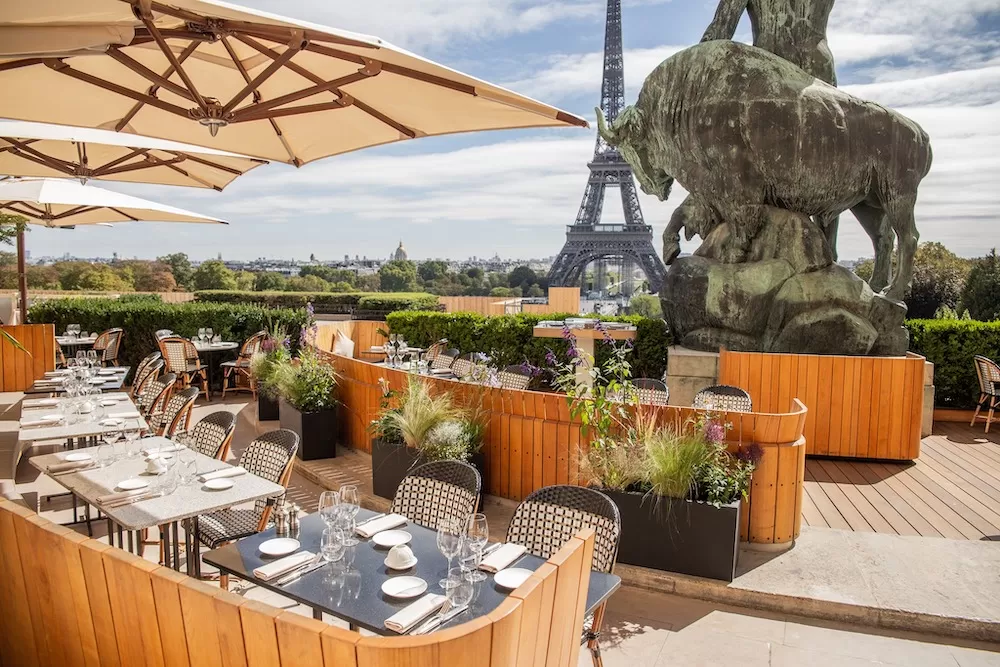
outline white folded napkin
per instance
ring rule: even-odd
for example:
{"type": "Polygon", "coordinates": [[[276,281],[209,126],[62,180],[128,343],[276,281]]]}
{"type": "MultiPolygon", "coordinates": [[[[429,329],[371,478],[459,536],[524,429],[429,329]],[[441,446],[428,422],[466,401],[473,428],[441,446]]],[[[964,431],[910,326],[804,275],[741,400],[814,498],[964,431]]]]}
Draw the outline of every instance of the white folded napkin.
{"type": "Polygon", "coordinates": [[[483,560],[479,567],[483,571],[495,573],[507,567],[525,553],[526,549],[524,546],[512,543],[507,543],[502,546],[491,553],[483,560]]]}
{"type": "Polygon", "coordinates": [[[138,489],[112,493],[99,496],[95,499],[98,504],[104,504],[113,503],[131,498],[135,496],[142,495],[149,492],[149,488],[141,488],[143,489],[138,489]]]}
{"type": "Polygon", "coordinates": [[[36,380],[34,384],[61,384],[65,381],[65,377],[59,376],[60,377],[43,378],[36,380]]]}
{"type": "Polygon", "coordinates": [[[53,378],[66,376],[69,372],[62,370],[57,370],[55,371],[49,371],[44,373],[44,377],[49,378],[53,378]]]}
{"type": "Polygon", "coordinates": [[[228,468],[215,471],[203,475],[199,478],[203,482],[208,481],[212,479],[216,479],[234,477],[242,475],[247,472],[243,467],[237,466],[236,467],[228,468]]]}
{"type": "Polygon", "coordinates": [[[132,410],[133,411],[116,412],[107,414],[108,418],[117,419],[135,419],[141,417],[141,415],[138,411],[132,410]]]}
{"type": "Polygon", "coordinates": [[[453,371],[450,369],[438,368],[436,369],[432,368],[429,373],[436,375],[440,375],[453,374],[453,371]]]}
{"type": "Polygon", "coordinates": [[[254,576],[266,581],[284,574],[293,569],[310,561],[315,558],[315,554],[309,551],[300,551],[267,564],[254,569],[253,572],[254,576]]]}
{"type": "Polygon", "coordinates": [[[440,609],[446,599],[444,595],[428,593],[398,612],[386,620],[384,624],[389,629],[400,634],[404,634],[419,623],[440,609]]]}
{"type": "Polygon", "coordinates": [[[153,454],[175,452],[184,449],[183,446],[175,444],[170,444],[157,447],[153,447],[142,450],[142,451],[145,456],[149,456],[153,454]]]}
{"type": "Polygon", "coordinates": [[[390,514],[368,522],[356,527],[356,533],[367,540],[377,533],[397,527],[406,523],[408,519],[404,516],[399,514],[390,514]]]}
{"type": "Polygon", "coordinates": [[[51,474],[68,472],[83,468],[88,468],[94,465],[94,461],[90,459],[82,461],[64,462],[47,466],[46,472],[51,474]]]}
{"type": "Polygon", "coordinates": [[[59,404],[59,399],[53,398],[45,398],[41,399],[34,399],[24,400],[22,404],[22,408],[49,407],[55,406],[59,404]]]}
{"type": "Polygon", "coordinates": [[[19,423],[21,428],[29,428],[34,427],[56,425],[62,422],[61,420],[56,418],[41,418],[37,419],[22,419],[19,423]]]}

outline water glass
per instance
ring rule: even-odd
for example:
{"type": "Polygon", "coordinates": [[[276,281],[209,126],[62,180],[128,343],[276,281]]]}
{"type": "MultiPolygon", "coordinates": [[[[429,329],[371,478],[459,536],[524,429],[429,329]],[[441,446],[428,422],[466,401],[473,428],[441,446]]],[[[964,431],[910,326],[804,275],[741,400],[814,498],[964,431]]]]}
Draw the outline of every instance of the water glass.
{"type": "Polygon", "coordinates": [[[85,350],[77,350],[75,357],[77,361],[77,367],[86,367],[87,363],[87,354],[85,350]]]}
{"type": "Polygon", "coordinates": [[[356,546],[359,542],[355,535],[355,519],[360,509],[358,489],[357,485],[343,485],[339,490],[340,500],[341,512],[348,521],[349,529],[345,537],[345,546],[356,546]]]}
{"type": "Polygon", "coordinates": [[[87,358],[88,362],[92,368],[96,368],[100,364],[98,357],[97,351],[93,349],[87,351],[87,358]]]}
{"type": "Polygon", "coordinates": [[[179,483],[182,487],[194,481],[197,476],[197,460],[195,454],[192,450],[186,448],[177,452],[177,464],[179,483]]]}
{"type": "Polygon", "coordinates": [[[344,540],[345,536],[343,531],[329,525],[323,532],[321,537],[320,550],[321,554],[325,561],[330,562],[334,562],[338,561],[344,556],[345,548],[344,540]]]}
{"type": "Polygon", "coordinates": [[[113,464],[116,461],[114,444],[103,441],[98,447],[96,452],[98,464],[101,467],[107,467],[113,464]]]}
{"type": "Polygon", "coordinates": [[[198,331],[197,336],[197,340],[202,342],[205,341],[206,335],[206,329],[204,328],[199,328],[198,331]]]}
{"type": "Polygon", "coordinates": [[[451,578],[452,559],[460,553],[464,534],[464,523],[457,518],[447,517],[439,520],[437,530],[437,545],[440,551],[448,560],[447,576],[438,583],[446,591],[457,581],[451,578]]]}
{"type": "Polygon", "coordinates": [[[162,474],[159,486],[159,491],[161,495],[169,495],[176,491],[179,483],[177,463],[177,459],[163,459],[162,462],[168,469],[162,474]]]}
{"type": "Polygon", "coordinates": [[[450,584],[445,590],[446,596],[453,608],[461,607],[469,604],[473,598],[474,592],[474,585],[469,572],[461,567],[450,569],[448,580],[450,584]]]}
{"type": "Polygon", "coordinates": [[[332,528],[337,518],[340,504],[340,496],[338,492],[334,491],[325,491],[321,493],[319,500],[318,510],[321,516],[328,528],[332,528]]]}
{"type": "Polygon", "coordinates": [[[476,582],[485,580],[487,578],[486,574],[478,570],[478,567],[481,562],[483,551],[489,539],[489,530],[486,515],[481,513],[471,514],[468,520],[467,533],[466,540],[474,562],[470,574],[471,581],[476,582]]]}

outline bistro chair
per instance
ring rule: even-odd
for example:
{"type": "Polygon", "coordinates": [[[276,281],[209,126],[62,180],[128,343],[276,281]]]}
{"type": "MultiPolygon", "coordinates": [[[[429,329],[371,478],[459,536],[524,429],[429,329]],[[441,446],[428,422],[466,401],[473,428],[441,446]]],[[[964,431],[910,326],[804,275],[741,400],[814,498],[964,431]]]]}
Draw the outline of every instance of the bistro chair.
{"type": "Polygon", "coordinates": [[[157,424],[153,425],[159,435],[169,438],[173,438],[180,432],[187,432],[190,426],[191,414],[196,400],[199,394],[198,388],[189,387],[171,394],[164,407],[162,413],[158,414],[154,413],[154,416],[159,418],[157,424]]]}
{"type": "Polygon", "coordinates": [[[63,351],[61,345],[56,341],[54,350],[55,354],[55,368],[66,368],[66,359],[63,351]]]}
{"type": "Polygon", "coordinates": [[[187,445],[195,451],[209,457],[221,460],[225,460],[228,454],[235,430],[237,419],[235,414],[225,410],[221,410],[208,415],[194,425],[188,432],[187,445]]]}
{"type": "Polygon", "coordinates": [[[93,348],[99,355],[100,361],[102,366],[113,366],[117,365],[120,346],[124,331],[120,328],[112,328],[105,331],[98,335],[94,343],[93,348]]]}
{"type": "MultiPolygon", "coordinates": [[[[247,446],[237,463],[248,472],[287,488],[299,443],[299,436],[289,429],[278,429],[259,436],[247,446]]],[[[197,522],[199,541],[211,550],[223,544],[255,534],[266,529],[270,520],[271,510],[276,498],[256,500],[253,508],[233,508],[216,511],[199,516],[197,522]]],[[[220,588],[228,589],[228,575],[222,574],[220,578],[220,588]]]]}
{"type": "Polygon", "coordinates": [[[695,396],[692,404],[694,408],[705,410],[715,410],[745,412],[752,412],[753,410],[750,394],[741,388],[729,385],[714,385],[706,388],[698,392],[695,396]]]}
{"type": "Polygon", "coordinates": [[[438,353],[430,363],[430,369],[451,369],[456,359],[460,353],[459,349],[452,348],[451,349],[443,350],[438,353]]]}
{"type": "Polygon", "coordinates": [[[155,415],[162,411],[176,382],[176,376],[173,372],[149,378],[144,385],[136,401],[138,409],[152,426],[156,423],[155,415]]]}
{"type": "Polygon", "coordinates": [[[250,391],[256,399],[256,385],[250,371],[251,361],[254,355],[259,352],[262,344],[267,336],[267,332],[260,331],[247,338],[242,345],[237,359],[224,362],[220,364],[223,370],[222,396],[225,397],[227,388],[233,391],[250,391]],[[231,377],[235,380],[233,386],[229,387],[231,377]]]}
{"type": "Polygon", "coordinates": [[[527,389],[532,377],[522,365],[511,365],[504,368],[498,372],[498,377],[502,388],[506,389],[523,390],[527,389]]]}
{"type": "Polygon", "coordinates": [[[446,349],[447,343],[447,339],[443,339],[434,343],[428,348],[424,354],[424,358],[430,365],[434,360],[442,351],[446,349]]]}
{"type": "Polygon", "coordinates": [[[455,376],[461,379],[467,377],[472,373],[475,363],[475,353],[467,353],[456,358],[452,364],[451,369],[455,376]]]}
{"type": "Polygon", "coordinates": [[[158,340],[162,356],[166,362],[166,369],[170,372],[177,374],[181,386],[186,387],[199,383],[207,399],[211,401],[208,379],[208,368],[201,364],[197,349],[191,340],[178,336],[171,336],[158,340]]]}
{"type": "Polygon", "coordinates": [[[994,419],[994,412],[1000,405],[1000,366],[996,363],[983,355],[975,355],[974,360],[980,387],[980,396],[970,426],[974,425],[984,405],[989,401],[988,412],[984,418],[986,422],[985,433],[989,433],[991,424],[994,419]]]}
{"type": "MultiPolygon", "coordinates": [[[[162,360],[162,354],[158,351],[146,355],[138,364],[133,379],[130,394],[134,399],[142,384],[147,378],[155,361],[162,360]]],[[[164,366],[161,362],[160,369],[164,366]]]]}
{"type": "Polygon", "coordinates": [[[668,405],[669,391],[664,381],[651,378],[636,378],[633,383],[637,390],[640,403],[655,405],[668,405]]]}
{"type": "Polygon", "coordinates": [[[449,518],[464,519],[476,512],[481,488],[481,478],[477,469],[469,463],[456,460],[432,461],[417,467],[405,476],[395,493],[390,511],[405,516],[410,522],[435,530],[442,519],[449,518]]]}
{"type": "MultiPolygon", "coordinates": [[[[595,538],[592,570],[611,573],[615,565],[621,530],[621,521],[618,507],[605,494],[593,489],[572,485],[555,485],[541,488],[528,495],[516,508],[507,532],[506,541],[522,545],[531,554],[547,560],[581,529],[592,528],[595,532],[595,538]]],[[[592,618],[586,619],[582,638],[591,652],[595,665],[601,665],[599,636],[606,609],[605,602],[595,610],[592,618]]]]}

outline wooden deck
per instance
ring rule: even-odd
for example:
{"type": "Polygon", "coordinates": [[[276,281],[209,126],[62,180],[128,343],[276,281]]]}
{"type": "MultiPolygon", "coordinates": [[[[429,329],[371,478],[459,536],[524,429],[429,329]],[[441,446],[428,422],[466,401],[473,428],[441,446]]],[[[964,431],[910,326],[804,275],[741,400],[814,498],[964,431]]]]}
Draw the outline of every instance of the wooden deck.
{"type": "Polygon", "coordinates": [[[807,459],[802,510],[804,524],[858,531],[980,540],[985,539],[1000,540],[1000,432],[984,434],[982,425],[971,428],[966,424],[937,422],[932,435],[923,439],[920,458],[914,463],[901,464],[893,462],[882,463],[837,459],[807,459]]]}

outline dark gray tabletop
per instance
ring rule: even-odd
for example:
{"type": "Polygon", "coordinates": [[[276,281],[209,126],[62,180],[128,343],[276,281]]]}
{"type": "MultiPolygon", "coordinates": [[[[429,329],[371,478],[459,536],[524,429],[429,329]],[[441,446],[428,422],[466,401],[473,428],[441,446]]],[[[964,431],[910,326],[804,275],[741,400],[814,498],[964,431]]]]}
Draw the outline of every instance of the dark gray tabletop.
{"type": "MultiPolygon", "coordinates": [[[[114,374],[105,376],[99,375],[98,378],[105,378],[105,382],[95,386],[102,391],[115,391],[120,390],[123,386],[131,366],[123,366],[121,367],[109,367],[101,370],[115,370],[114,374]]],[[[65,391],[62,384],[39,384],[36,382],[33,386],[23,391],[24,394],[61,394],[65,391]]]]}
{"type": "MultiPolygon", "coordinates": [[[[254,569],[275,559],[262,556],[257,548],[262,542],[275,537],[274,528],[202,554],[204,562],[296,601],[339,618],[380,635],[396,635],[384,626],[385,620],[414,601],[389,598],[381,592],[381,584],[390,577],[407,575],[420,577],[428,583],[428,592],[443,593],[438,583],[446,574],[447,560],[437,549],[436,532],[411,523],[401,528],[412,535],[410,546],[419,561],[414,568],[400,572],[389,570],[383,563],[389,550],[376,547],[370,540],[362,540],[360,544],[347,550],[344,560],[326,565],[285,586],[274,586],[274,580],[264,582],[253,575],[254,569]]],[[[476,592],[468,610],[442,627],[457,625],[491,612],[506,598],[509,592],[494,585],[492,574],[486,580],[476,584],[476,592]]],[[[592,611],[618,589],[622,580],[616,575],[592,571],[587,596],[587,613],[592,611]]],[[[317,513],[302,518],[298,537],[302,549],[318,553],[324,523],[317,513]]],[[[512,566],[536,570],[545,560],[526,554],[512,566]]],[[[359,522],[376,513],[362,509],[357,517],[359,522]]]]}

